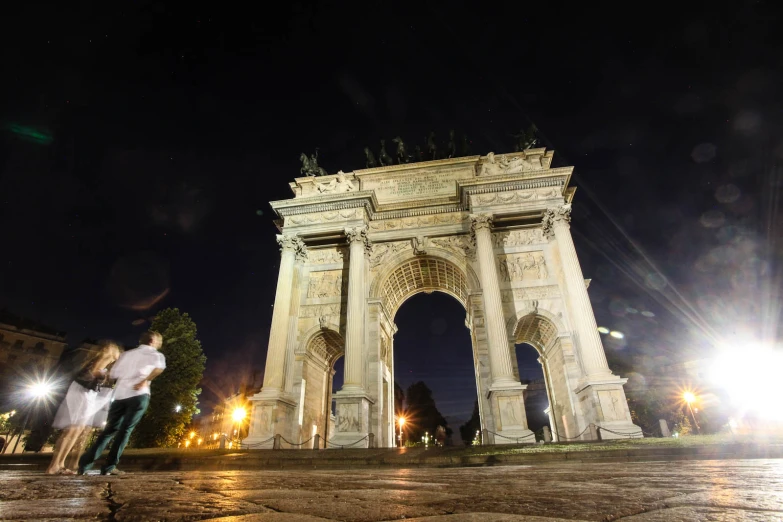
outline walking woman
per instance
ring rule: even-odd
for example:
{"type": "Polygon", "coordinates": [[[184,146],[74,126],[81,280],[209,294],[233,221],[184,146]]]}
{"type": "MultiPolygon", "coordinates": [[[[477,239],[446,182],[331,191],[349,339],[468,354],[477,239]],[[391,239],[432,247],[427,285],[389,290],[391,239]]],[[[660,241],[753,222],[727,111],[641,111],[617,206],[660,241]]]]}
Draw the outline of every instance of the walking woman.
{"type": "Polygon", "coordinates": [[[51,463],[46,471],[47,474],[56,474],[71,475],[76,473],[65,466],[65,460],[79,439],[84,441],[83,434],[93,428],[101,428],[105,423],[112,396],[107,367],[116,361],[120,354],[119,346],[111,341],[100,341],[98,351],[77,374],[55,416],[52,427],[63,430],[56,443],[51,463]]]}

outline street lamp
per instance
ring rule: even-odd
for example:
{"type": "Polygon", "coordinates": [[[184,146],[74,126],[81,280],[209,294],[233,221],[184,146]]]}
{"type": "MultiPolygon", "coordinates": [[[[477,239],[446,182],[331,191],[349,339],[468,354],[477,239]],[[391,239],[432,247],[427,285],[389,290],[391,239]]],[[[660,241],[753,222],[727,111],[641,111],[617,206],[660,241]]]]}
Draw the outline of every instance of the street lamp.
{"type": "Polygon", "coordinates": [[[27,386],[27,394],[34,402],[28,409],[20,432],[16,439],[12,453],[15,453],[20,440],[23,435],[26,428],[33,408],[42,400],[48,399],[54,387],[52,383],[48,381],[37,381],[27,386]]]}
{"type": "Polygon", "coordinates": [[[182,406],[178,404],[177,404],[174,409],[175,412],[178,413],[182,410],[182,406]]]}
{"type": "Polygon", "coordinates": [[[234,429],[233,438],[237,439],[237,444],[239,444],[240,429],[242,421],[246,416],[246,410],[242,407],[236,407],[232,412],[232,419],[236,425],[236,429],[234,429]]]}
{"type": "Polygon", "coordinates": [[[700,433],[700,428],[692,407],[692,403],[696,401],[696,396],[693,392],[689,391],[684,391],[682,398],[686,403],[693,419],[697,432],[700,433]]]}
{"type": "Polygon", "coordinates": [[[400,433],[399,435],[400,445],[401,449],[403,446],[403,427],[406,423],[406,419],[403,417],[399,417],[398,421],[400,433]]]}

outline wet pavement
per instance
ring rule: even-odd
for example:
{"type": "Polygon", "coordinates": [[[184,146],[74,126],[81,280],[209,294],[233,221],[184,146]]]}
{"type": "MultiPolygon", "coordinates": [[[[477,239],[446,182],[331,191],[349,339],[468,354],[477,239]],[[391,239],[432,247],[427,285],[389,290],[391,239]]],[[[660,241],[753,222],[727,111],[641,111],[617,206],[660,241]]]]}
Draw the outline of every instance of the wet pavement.
{"type": "Polygon", "coordinates": [[[738,460],[536,465],[433,469],[381,469],[293,471],[137,472],[115,477],[91,476],[48,476],[38,471],[0,471],[0,520],[204,520],[226,522],[279,522],[335,520],[356,521],[410,520],[458,522],[499,521],[617,520],[632,521],[676,521],[783,520],[783,460],[738,460]]]}

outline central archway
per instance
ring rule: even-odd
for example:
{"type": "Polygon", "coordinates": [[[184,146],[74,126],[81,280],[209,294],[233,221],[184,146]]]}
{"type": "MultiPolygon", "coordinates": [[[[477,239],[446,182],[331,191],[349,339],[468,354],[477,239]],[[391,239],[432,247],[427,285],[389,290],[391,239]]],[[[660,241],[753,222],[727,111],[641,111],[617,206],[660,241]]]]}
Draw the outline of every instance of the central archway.
{"type": "MultiPolygon", "coordinates": [[[[480,286],[478,278],[465,257],[459,257],[445,249],[431,248],[423,255],[408,251],[391,260],[374,275],[369,294],[370,301],[379,303],[377,311],[378,319],[377,341],[381,348],[381,362],[385,365],[386,377],[380,385],[384,388],[381,394],[385,399],[388,394],[387,389],[393,390],[395,370],[394,365],[394,334],[398,331],[394,319],[400,307],[411,297],[420,293],[442,292],[456,299],[466,311],[466,325],[470,330],[476,387],[483,427],[494,430],[495,424],[491,418],[489,403],[486,399],[490,379],[488,355],[485,347],[481,350],[479,338],[483,338],[483,313],[477,304],[481,301],[470,296],[480,296],[480,286]],[[474,328],[474,321],[478,321],[479,328],[474,328]]],[[[388,447],[394,444],[394,404],[384,402],[384,407],[376,408],[377,416],[373,421],[382,432],[381,442],[388,447]]],[[[375,341],[371,337],[370,345],[375,341]]]]}

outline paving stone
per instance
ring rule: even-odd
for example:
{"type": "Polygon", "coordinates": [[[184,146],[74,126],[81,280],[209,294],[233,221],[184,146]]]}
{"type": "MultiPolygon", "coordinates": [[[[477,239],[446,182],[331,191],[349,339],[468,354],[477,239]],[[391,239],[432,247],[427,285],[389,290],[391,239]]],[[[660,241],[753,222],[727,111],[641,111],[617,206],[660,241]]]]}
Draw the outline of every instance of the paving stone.
{"type": "Polygon", "coordinates": [[[737,521],[750,522],[778,522],[783,520],[783,512],[770,512],[730,509],[725,509],[703,506],[682,506],[643,513],[622,519],[623,522],[695,522],[699,521],[720,522],[733,522],[737,521]]]}
{"type": "Polygon", "coordinates": [[[274,512],[270,513],[265,513],[226,517],[210,519],[201,522],[321,522],[330,521],[334,519],[328,519],[306,515],[290,513],[281,513],[274,512]]]}
{"type": "Polygon", "coordinates": [[[408,519],[453,522],[599,520],[665,521],[674,520],[783,520],[783,460],[721,461],[586,464],[565,462],[555,465],[536,465],[459,468],[370,469],[299,471],[244,470],[240,471],[131,473],[117,477],[84,477],[52,476],[30,471],[0,471],[0,520],[166,520],[219,520],[225,522],[342,520],[356,522],[408,519]]]}
{"type": "Polygon", "coordinates": [[[93,498],[71,498],[15,500],[0,502],[0,520],[17,520],[57,519],[61,517],[72,518],[100,518],[109,517],[110,511],[107,502],[93,498]]]}
{"type": "Polygon", "coordinates": [[[480,513],[472,513],[456,514],[426,517],[419,517],[411,519],[406,519],[406,522],[485,522],[489,521],[496,522],[580,522],[579,520],[573,519],[554,518],[524,515],[514,515],[499,513],[490,513],[482,512],[480,513]]]}
{"type": "Polygon", "coordinates": [[[303,499],[299,500],[289,499],[273,500],[265,503],[265,505],[277,511],[300,513],[350,522],[366,522],[416,517],[440,514],[445,512],[420,506],[408,506],[383,502],[364,502],[351,499],[335,499],[319,498],[317,499],[303,499]]]}

